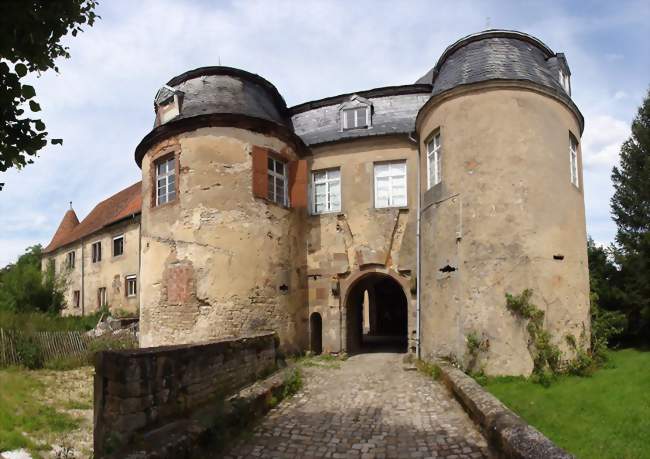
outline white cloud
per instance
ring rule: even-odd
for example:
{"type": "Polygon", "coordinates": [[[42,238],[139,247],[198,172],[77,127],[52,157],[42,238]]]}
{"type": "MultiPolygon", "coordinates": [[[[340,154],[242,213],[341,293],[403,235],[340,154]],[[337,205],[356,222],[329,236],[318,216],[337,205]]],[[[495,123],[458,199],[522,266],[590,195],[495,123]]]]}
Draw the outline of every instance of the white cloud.
{"type": "Polygon", "coordinates": [[[608,115],[600,115],[589,118],[582,139],[582,151],[584,168],[588,170],[599,168],[604,168],[610,170],[613,166],[617,164],[621,145],[630,136],[630,129],[629,124],[621,120],[616,119],[608,115]]]}

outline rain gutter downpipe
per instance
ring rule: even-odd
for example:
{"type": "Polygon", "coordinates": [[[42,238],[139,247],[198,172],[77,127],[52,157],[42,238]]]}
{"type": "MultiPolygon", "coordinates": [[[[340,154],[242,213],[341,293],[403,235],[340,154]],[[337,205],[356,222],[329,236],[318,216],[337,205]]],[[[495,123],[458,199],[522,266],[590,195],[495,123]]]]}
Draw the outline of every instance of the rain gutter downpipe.
{"type": "Polygon", "coordinates": [[[421,192],[420,179],[421,173],[420,169],[421,159],[420,144],[416,132],[409,134],[409,140],[410,140],[417,145],[417,164],[416,171],[417,175],[416,180],[417,195],[416,204],[416,358],[421,359],[420,330],[421,326],[420,311],[420,278],[421,274],[420,265],[420,224],[421,202],[421,192]],[[412,137],[415,133],[416,137],[412,137]]]}

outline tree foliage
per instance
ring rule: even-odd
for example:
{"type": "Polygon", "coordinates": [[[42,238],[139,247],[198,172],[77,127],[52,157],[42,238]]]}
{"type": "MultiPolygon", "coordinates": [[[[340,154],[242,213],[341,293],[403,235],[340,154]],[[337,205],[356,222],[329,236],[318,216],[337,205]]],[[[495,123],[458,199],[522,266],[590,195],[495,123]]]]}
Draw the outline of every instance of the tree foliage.
{"type": "Polygon", "coordinates": [[[11,264],[0,270],[0,311],[23,312],[40,312],[57,313],[64,307],[64,291],[66,280],[65,273],[56,274],[54,265],[50,264],[45,271],[41,269],[41,245],[36,245],[28,248],[15,264],[11,264]]]}
{"type": "Polygon", "coordinates": [[[612,277],[613,293],[620,303],[618,308],[627,314],[628,321],[628,335],[637,340],[650,341],[650,91],[640,108],[631,128],[631,137],[622,145],[620,155],[620,167],[613,167],[612,180],[615,191],[611,201],[612,214],[617,226],[616,244],[611,251],[617,271],[612,277]]]}
{"type": "MultiPolygon", "coordinates": [[[[44,121],[33,115],[41,110],[34,87],[23,82],[30,73],[40,73],[52,69],[58,72],[58,68],[55,62],[57,58],[69,58],[68,48],[61,44],[61,39],[69,33],[74,36],[81,32],[83,25],[91,26],[98,17],[94,12],[97,2],[93,0],[56,0],[52,1],[30,0],[3,0],[0,4],[0,173],[12,167],[21,167],[33,162],[33,159],[47,143],[48,135],[44,121]]],[[[52,144],[62,144],[62,139],[51,139],[52,144]]]]}

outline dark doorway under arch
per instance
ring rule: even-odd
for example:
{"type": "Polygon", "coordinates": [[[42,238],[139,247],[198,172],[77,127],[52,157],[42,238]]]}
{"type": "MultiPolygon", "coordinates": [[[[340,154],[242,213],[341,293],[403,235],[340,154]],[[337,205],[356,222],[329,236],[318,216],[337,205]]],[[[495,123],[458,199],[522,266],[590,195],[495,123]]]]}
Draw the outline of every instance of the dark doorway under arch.
{"type": "Polygon", "coordinates": [[[315,312],[311,314],[310,319],[310,351],[317,355],[322,353],[322,318],[320,314],[315,312]]]}
{"type": "Polygon", "coordinates": [[[347,331],[346,348],[349,353],[382,351],[406,352],[407,348],[408,316],[408,302],[402,286],[396,280],[389,276],[381,273],[369,273],[354,284],[347,295],[346,313],[347,331]]]}

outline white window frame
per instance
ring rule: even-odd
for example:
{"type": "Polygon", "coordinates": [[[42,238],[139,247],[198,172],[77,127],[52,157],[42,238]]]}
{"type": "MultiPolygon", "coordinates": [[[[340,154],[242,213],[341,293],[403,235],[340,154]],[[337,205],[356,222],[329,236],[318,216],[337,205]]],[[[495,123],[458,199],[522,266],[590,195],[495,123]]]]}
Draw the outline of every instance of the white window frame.
{"type": "Polygon", "coordinates": [[[176,188],[177,184],[176,169],[176,157],[172,155],[172,156],[162,158],[154,163],[155,171],[155,185],[156,201],[155,199],[156,206],[162,205],[174,201],[176,198],[176,188]],[[169,190],[170,182],[170,178],[173,178],[173,187],[171,191],[169,190]],[[165,172],[161,174],[160,169],[160,165],[165,165],[165,172]],[[164,182],[162,186],[160,185],[161,181],[164,182]],[[170,163],[172,163],[172,167],[170,169],[170,163]],[[160,191],[164,189],[164,193],[160,191]]]}
{"type": "Polygon", "coordinates": [[[130,275],[126,276],[126,296],[129,297],[133,297],[137,296],[137,276],[135,275],[130,275]],[[133,290],[131,290],[131,286],[133,286],[133,290]]]}
{"type": "Polygon", "coordinates": [[[75,268],[75,264],[76,252],[74,251],[69,251],[67,254],[67,268],[71,270],[75,268]]]}
{"type": "Polygon", "coordinates": [[[438,132],[427,142],[427,179],[428,189],[442,182],[441,165],[442,155],[441,134],[442,133],[438,132]],[[433,167],[433,177],[431,173],[432,165],[433,167]]]}
{"type": "Polygon", "coordinates": [[[341,177],[340,168],[329,168],[320,170],[312,171],[312,184],[311,188],[312,194],[312,213],[315,215],[338,212],[341,212],[341,177]],[[316,197],[317,199],[317,185],[324,185],[325,189],[325,206],[324,210],[318,211],[316,197]],[[336,194],[336,190],[338,193],[338,205],[336,206],[332,204],[332,196],[336,194]],[[317,179],[316,174],[325,174],[324,178],[317,179]],[[333,172],[337,172],[338,176],[334,178],[330,176],[333,172]]]}
{"type": "Polygon", "coordinates": [[[124,252],[124,247],[125,239],[124,234],[121,234],[112,238],[112,253],[113,257],[123,256],[124,252]],[[116,254],[115,251],[115,241],[119,240],[120,238],[122,241],[122,251],[120,254],[116,254]]]}
{"type": "Polygon", "coordinates": [[[567,74],[561,69],[559,71],[559,79],[562,86],[568,95],[571,95],[571,93],[570,76],[567,74]]]}
{"type": "Polygon", "coordinates": [[[374,181],[374,202],[375,208],[390,208],[397,207],[399,208],[408,206],[408,167],[406,159],[374,163],[373,173],[374,181]],[[377,173],[378,166],[382,166],[386,164],[389,168],[388,181],[388,205],[379,205],[378,202],[378,177],[377,173]],[[393,191],[395,184],[399,180],[403,180],[404,196],[404,202],[395,202],[393,191]],[[391,173],[390,170],[394,165],[403,165],[403,177],[396,174],[391,173]]]}
{"type": "Polygon", "coordinates": [[[101,262],[102,258],[102,252],[101,241],[96,241],[91,244],[91,259],[92,263],[97,263],[101,262]],[[96,251],[95,247],[98,247],[98,250],[96,251]]]}
{"type": "Polygon", "coordinates": [[[287,173],[288,165],[287,163],[274,157],[269,155],[268,157],[267,170],[269,189],[272,185],[273,194],[267,191],[269,200],[286,207],[288,206],[288,177],[287,173]],[[283,180],[283,192],[280,200],[276,193],[277,187],[277,180],[283,180]],[[283,166],[282,170],[283,170],[282,174],[276,172],[276,164],[280,164],[283,166]],[[270,167],[272,163],[273,168],[270,167]]]}
{"type": "Polygon", "coordinates": [[[580,188],[579,172],[578,161],[578,144],[577,140],[573,135],[569,135],[569,149],[570,171],[570,179],[572,184],[578,188],[580,188]]]}
{"type": "Polygon", "coordinates": [[[359,105],[357,106],[345,108],[341,110],[342,122],[343,130],[360,129],[368,129],[371,125],[370,106],[366,105],[359,105]],[[354,126],[348,125],[348,116],[346,116],[348,112],[354,112],[354,126]],[[360,125],[359,110],[364,110],[365,114],[365,125],[360,125]]]}
{"type": "Polygon", "coordinates": [[[98,288],[98,305],[99,307],[103,307],[108,305],[107,291],[106,287],[102,287],[98,288]]]}

